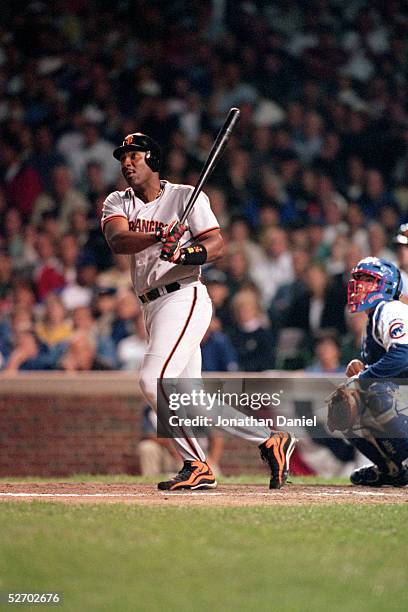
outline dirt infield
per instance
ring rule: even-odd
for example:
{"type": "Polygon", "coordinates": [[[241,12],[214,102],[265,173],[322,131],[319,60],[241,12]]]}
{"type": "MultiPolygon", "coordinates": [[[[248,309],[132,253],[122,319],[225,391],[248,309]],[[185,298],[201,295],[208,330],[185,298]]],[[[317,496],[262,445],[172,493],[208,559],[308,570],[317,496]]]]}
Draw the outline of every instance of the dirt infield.
{"type": "Polygon", "coordinates": [[[0,484],[0,501],[30,501],[61,502],[66,504],[101,503],[120,503],[159,506],[225,506],[308,505],[323,504],[328,505],[345,503],[358,504],[397,504],[408,503],[408,489],[396,489],[389,487],[378,489],[369,489],[361,487],[330,485],[286,485],[284,489],[277,491],[270,491],[261,485],[221,485],[215,490],[207,491],[162,493],[158,491],[154,485],[128,484],[105,484],[89,482],[85,483],[50,483],[0,484]]]}

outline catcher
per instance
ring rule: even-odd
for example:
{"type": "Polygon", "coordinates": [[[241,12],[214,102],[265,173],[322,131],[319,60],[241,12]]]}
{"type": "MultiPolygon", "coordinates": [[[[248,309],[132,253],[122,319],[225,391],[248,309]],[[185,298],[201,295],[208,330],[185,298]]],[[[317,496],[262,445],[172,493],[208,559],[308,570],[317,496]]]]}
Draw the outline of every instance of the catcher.
{"type": "Polygon", "coordinates": [[[374,464],[356,470],[350,475],[351,482],[356,485],[375,486],[389,485],[400,487],[408,484],[408,418],[401,410],[399,403],[399,388],[394,379],[408,379],[408,306],[399,301],[402,285],[400,272],[394,264],[379,258],[367,257],[359,262],[352,271],[348,286],[348,306],[351,313],[366,311],[368,318],[361,351],[362,360],[355,359],[349,362],[346,371],[349,380],[335,391],[328,399],[328,426],[331,431],[338,430],[365,456],[374,464]]]}

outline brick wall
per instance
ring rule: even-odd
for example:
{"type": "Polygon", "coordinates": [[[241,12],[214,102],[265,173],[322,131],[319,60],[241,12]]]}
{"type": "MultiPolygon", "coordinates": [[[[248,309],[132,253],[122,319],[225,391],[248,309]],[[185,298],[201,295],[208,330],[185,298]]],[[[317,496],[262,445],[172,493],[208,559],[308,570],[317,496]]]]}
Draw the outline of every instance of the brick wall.
{"type": "MultiPolygon", "coordinates": [[[[0,384],[0,476],[66,476],[79,473],[102,474],[139,473],[137,447],[140,435],[143,400],[136,395],[98,394],[93,396],[89,394],[61,394],[16,392],[2,393],[0,384]]],[[[255,473],[263,470],[256,446],[237,438],[228,437],[221,466],[224,474],[255,473]]]]}

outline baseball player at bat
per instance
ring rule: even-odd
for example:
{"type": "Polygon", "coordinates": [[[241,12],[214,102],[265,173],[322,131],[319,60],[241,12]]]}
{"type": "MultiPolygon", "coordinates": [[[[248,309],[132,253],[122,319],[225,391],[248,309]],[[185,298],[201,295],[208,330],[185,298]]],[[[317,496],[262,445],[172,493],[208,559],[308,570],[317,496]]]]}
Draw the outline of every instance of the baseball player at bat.
{"type": "MultiPolygon", "coordinates": [[[[127,136],[121,145],[113,151],[128,185],[127,189],[111,193],[104,202],[101,227],[112,252],[129,255],[133,287],[142,304],[148,338],[148,343],[140,374],[140,383],[143,394],[152,406],[157,407],[157,382],[164,378],[201,378],[201,358],[200,343],[209,325],[212,314],[212,305],[205,286],[200,282],[200,266],[221,257],[223,253],[223,243],[218,222],[211,209],[208,197],[202,191],[183,226],[180,221],[192,191],[192,186],[171,183],[160,179],[161,150],[156,142],[147,135],[136,133],[127,136]]],[[[159,489],[166,490],[213,488],[217,485],[215,477],[197,440],[186,435],[175,440],[184,464],[179,473],[173,478],[158,484],[159,489]]],[[[265,428],[255,438],[259,445],[262,459],[267,462],[271,470],[270,488],[280,488],[286,481],[290,457],[295,445],[295,439],[288,433],[271,431],[265,428]]],[[[254,441],[254,429],[249,427],[247,431],[243,427],[238,434],[254,441]]]]}
{"type": "Polygon", "coordinates": [[[351,476],[351,483],[358,485],[374,486],[391,485],[398,487],[408,485],[408,470],[406,463],[408,456],[408,418],[404,413],[407,407],[401,406],[398,382],[408,378],[408,306],[400,301],[402,282],[400,271],[393,263],[374,257],[367,257],[359,262],[351,272],[351,278],[348,285],[348,306],[351,313],[366,311],[368,317],[365,333],[362,341],[361,360],[354,359],[347,366],[346,375],[352,378],[332,395],[329,401],[328,425],[331,430],[340,430],[351,443],[364,455],[374,464],[355,470],[351,476]]]}

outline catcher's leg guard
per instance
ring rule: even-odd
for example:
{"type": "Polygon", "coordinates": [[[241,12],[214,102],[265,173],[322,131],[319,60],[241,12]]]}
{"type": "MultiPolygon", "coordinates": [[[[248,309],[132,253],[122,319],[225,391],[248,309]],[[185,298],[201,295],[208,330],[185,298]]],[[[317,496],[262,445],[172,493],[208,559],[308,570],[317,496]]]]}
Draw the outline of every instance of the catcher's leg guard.
{"type": "Polygon", "coordinates": [[[393,462],[384,452],[376,439],[370,436],[370,438],[356,437],[347,437],[350,443],[366,457],[372,461],[377,466],[381,472],[388,473],[395,473],[399,470],[400,464],[393,462]]]}
{"type": "Polygon", "coordinates": [[[397,400],[398,386],[390,381],[385,383],[374,383],[370,385],[366,398],[366,413],[363,417],[363,422],[367,420],[366,425],[370,431],[382,453],[392,461],[399,465],[408,458],[408,417],[404,414],[398,412],[397,400]]]}

